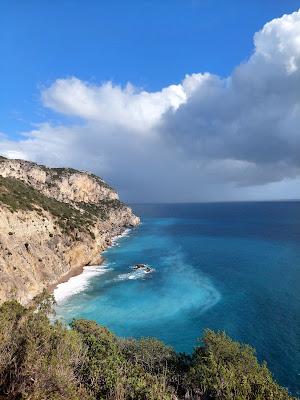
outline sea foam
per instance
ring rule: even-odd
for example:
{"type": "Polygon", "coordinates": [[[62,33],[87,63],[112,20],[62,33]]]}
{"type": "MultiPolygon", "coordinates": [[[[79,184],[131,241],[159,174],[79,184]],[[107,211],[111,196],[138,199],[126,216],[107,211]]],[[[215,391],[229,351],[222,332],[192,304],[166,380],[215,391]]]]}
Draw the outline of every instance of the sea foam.
{"type": "Polygon", "coordinates": [[[118,275],[114,280],[115,281],[133,280],[140,279],[144,279],[147,275],[152,273],[154,270],[155,269],[151,269],[151,271],[137,270],[131,271],[131,272],[118,275]]]}
{"type": "MultiPolygon", "coordinates": [[[[76,276],[72,277],[67,281],[60,284],[55,288],[53,293],[57,303],[61,303],[68,298],[83,291],[90,285],[92,278],[101,275],[110,270],[111,269],[104,265],[97,265],[93,266],[87,266],[83,268],[83,272],[76,276]]],[[[129,235],[131,229],[127,228],[121,234],[116,236],[112,239],[110,247],[118,245],[118,241],[122,238],[129,235]]]]}
{"type": "Polygon", "coordinates": [[[110,270],[104,265],[99,265],[95,266],[87,266],[83,268],[83,272],[79,275],[72,277],[66,282],[61,283],[55,288],[53,293],[56,301],[58,303],[62,302],[72,295],[77,294],[85,290],[89,285],[92,279],[97,276],[101,275],[110,270]]]}
{"type": "Polygon", "coordinates": [[[126,228],[122,233],[118,235],[113,238],[112,237],[111,244],[109,247],[117,246],[118,245],[118,241],[122,238],[128,236],[131,231],[131,229],[130,228],[126,228]]]}

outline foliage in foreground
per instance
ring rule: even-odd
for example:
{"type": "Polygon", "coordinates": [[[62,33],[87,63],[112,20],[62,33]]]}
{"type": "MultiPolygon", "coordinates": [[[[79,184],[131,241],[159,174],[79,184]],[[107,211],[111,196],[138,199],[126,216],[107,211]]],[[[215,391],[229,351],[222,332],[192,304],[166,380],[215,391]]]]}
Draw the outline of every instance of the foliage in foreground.
{"type": "Polygon", "coordinates": [[[203,340],[191,356],[176,353],[157,339],[146,338],[139,340],[118,338],[107,329],[92,321],[82,320],[74,320],[70,328],[63,326],[60,322],[50,323],[48,317],[53,305],[52,297],[44,295],[37,298],[32,306],[25,308],[15,301],[6,302],[0,308],[0,399],[57,400],[167,400],[183,399],[206,400],[210,399],[231,400],[285,400],[292,399],[285,390],[275,383],[265,364],[259,364],[251,347],[234,342],[223,333],[218,333],[208,330],[203,340]]]}

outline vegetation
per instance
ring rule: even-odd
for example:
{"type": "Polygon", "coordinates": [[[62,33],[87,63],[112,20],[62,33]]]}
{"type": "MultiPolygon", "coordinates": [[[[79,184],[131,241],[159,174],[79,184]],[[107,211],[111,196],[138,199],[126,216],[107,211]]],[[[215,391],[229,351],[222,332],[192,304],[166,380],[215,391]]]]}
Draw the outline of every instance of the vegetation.
{"type": "Polygon", "coordinates": [[[41,214],[43,211],[47,211],[55,217],[62,231],[69,232],[76,228],[81,231],[90,232],[89,227],[94,225],[95,221],[94,216],[86,212],[83,213],[79,210],[66,203],[58,201],[50,197],[45,196],[40,192],[20,180],[13,178],[0,176],[0,203],[4,204],[13,212],[20,210],[27,211],[35,211],[41,214]]]}
{"type": "Polygon", "coordinates": [[[182,399],[269,400],[292,399],[285,390],[275,383],[265,364],[260,365],[250,347],[234,342],[223,333],[207,331],[202,341],[191,356],[175,353],[172,349],[156,339],[145,338],[140,340],[118,338],[107,329],[92,321],[76,320],[67,328],[59,322],[50,323],[48,316],[53,306],[53,298],[44,294],[35,299],[32,305],[26,309],[15,301],[6,302],[0,308],[0,398],[15,400],[19,399],[38,400],[168,400],[182,399]]]}
{"type": "Polygon", "coordinates": [[[97,217],[103,220],[106,220],[109,216],[109,212],[113,210],[114,211],[120,210],[125,207],[124,203],[117,199],[112,199],[110,200],[106,199],[108,200],[103,200],[97,204],[87,203],[79,202],[81,203],[76,203],[78,207],[84,210],[89,214],[97,217]]]}
{"type": "Polygon", "coordinates": [[[52,174],[55,180],[55,174],[57,178],[58,178],[64,175],[70,175],[76,173],[78,173],[78,171],[72,168],[49,168],[45,167],[47,171],[51,171],[52,174]]]}
{"type": "Polygon", "coordinates": [[[92,178],[96,180],[99,184],[108,189],[114,191],[114,189],[106,182],[101,178],[96,175],[92,173],[88,173],[92,178]]]}
{"type": "Polygon", "coordinates": [[[125,206],[118,200],[104,200],[97,204],[77,203],[75,207],[69,204],[55,200],[54,198],[48,197],[43,194],[29,185],[20,180],[13,178],[0,176],[0,203],[4,204],[13,212],[20,210],[27,211],[35,211],[41,214],[43,211],[47,211],[55,217],[62,231],[71,234],[75,230],[87,232],[92,236],[94,235],[89,229],[94,226],[97,218],[104,220],[108,218],[110,211],[120,209],[125,206]]]}
{"type": "MultiPolygon", "coordinates": [[[[63,167],[51,168],[41,165],[37,165],[49,174],[49,178],[51,178],[48,184],[55,184],[54,181],[60,179],[65,176],[69,176],[73,174],[77,174],[82,172],[77,170],[76,169],[63,167]]],[[[86,173],[95,180],[101,186],[113,191],[114,189],[109,185],[102,179],[96,175],[88,172],[86,173]]]]}
{"type": "MultiPolygon", "coordinates": [[[[43,165],[34,163],[30,161],[20,160],[23,163],[28,163],[32,165],[35,165],[40,168],[44,171],[49,175],[49,179],[45,182],[50,186],[55,185],[54,181],[58,179],[60,179],[64,176],[69,176],[73,174],[80,173],[82,172],[72,168],[63,168],[59,167],[55,168],[50,168],[43,165]]],[[[101,178],[94,174],[89,172],[86,173],[91,176],[98,184],[110,190],[114,191],[114,189],[101,178]]],[[[5,162],[9,160],[5,157],[0,155],[0,162],[5,162]]]]}

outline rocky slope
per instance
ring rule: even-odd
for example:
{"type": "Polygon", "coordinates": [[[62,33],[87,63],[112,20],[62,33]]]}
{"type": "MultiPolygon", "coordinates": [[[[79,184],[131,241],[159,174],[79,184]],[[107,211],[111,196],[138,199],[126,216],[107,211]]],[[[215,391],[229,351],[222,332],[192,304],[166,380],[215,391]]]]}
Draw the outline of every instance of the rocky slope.
{"type": "Polygon", "coordinates": [[[110,243],[112,237],[121,233],[125,228],[134,226],[139,223],[139,218],[134,215],[131,209],[119,201],[117,193],[101,179],[91,174],[70,169],[55,168],[51,169],[34,163],[21,160],[10,160],[0,157],[0,302],[10,298],[15,298],[24,304],[29,301],[44,288],[49,287],[74,270],[86,265],[100,263],[100,254],[110,243]]]}

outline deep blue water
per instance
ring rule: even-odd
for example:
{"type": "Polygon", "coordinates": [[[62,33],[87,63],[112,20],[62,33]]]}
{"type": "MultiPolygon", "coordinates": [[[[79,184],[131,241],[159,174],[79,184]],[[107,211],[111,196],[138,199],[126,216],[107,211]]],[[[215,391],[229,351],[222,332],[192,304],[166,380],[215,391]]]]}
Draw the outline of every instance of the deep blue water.
{"type": "MultiPolygon", "coordinates": [[[[300,202],[253,202],[249,203],[154,205],[133,205],[134,211],[141,216],[142,224],[120,240],[117,245],[105,252],[106,261],[103,269],[87,271],[83,277],[76,278],[75,289],[82,291],[59,302],[57,315],[68,320],[77,317],[93,319],[107,326],[120,336],[156,336],[180,351],[190,352],[205,328],[224,330],[235,339],[251,344],[256,348],[258,357],[265,360],[278,381],[289,388],[293,393],[300,393],[300,202]],[[136,274],[129,268],[137,263],[145,263],[155,268],[154,272],[146,275],[136,274]]],[[[60,288],[60,292],[72,290],[72,282],[60,288]]]]}

